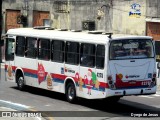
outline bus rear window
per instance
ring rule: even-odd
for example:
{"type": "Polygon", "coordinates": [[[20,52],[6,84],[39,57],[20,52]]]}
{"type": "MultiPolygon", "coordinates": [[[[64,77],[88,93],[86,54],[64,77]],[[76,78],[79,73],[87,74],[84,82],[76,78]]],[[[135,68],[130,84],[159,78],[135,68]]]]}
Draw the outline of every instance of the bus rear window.
{"type": "Polygon", "coordinates": [[[142,39],[138,40],[139,39],[132,39],[134,40],[128,39],[130,40],[115,40],[111,42],[110,47],[110,58],[111,60],[124,59],[128,59],[149,58],[154,57],[153,45],[151,40],[147,39],[146,40],[142,39]]]}

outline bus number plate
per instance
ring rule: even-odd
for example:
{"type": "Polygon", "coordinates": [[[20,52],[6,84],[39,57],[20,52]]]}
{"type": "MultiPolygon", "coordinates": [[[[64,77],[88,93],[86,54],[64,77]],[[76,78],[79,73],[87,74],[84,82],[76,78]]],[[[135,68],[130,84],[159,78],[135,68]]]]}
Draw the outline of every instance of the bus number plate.
{"type": "Polygon", "coordinates": [[[97,73],[97,77],[99,78],[103,78],[103,73],[97,73]]]}

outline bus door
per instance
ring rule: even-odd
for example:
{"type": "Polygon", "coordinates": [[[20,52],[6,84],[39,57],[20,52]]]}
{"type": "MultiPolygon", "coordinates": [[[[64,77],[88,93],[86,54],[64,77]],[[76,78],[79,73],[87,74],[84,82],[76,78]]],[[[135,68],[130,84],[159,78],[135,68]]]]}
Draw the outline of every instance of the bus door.
{"type": "Polygon", "coordinates": [[[155,79],[153,79],[156,75],[155,62],[155,58],[153,44],[151,40],[149,39],[127,39],[123,40],[115,40],[111,41],[110,48],[109,64],[108,79],[111,82],[108,82],[111,88],[114,89],[127,89],[134,88],[132,89],[139,88],[146,88],[151,86],[151,82],[155,82],[155,79]]]}
{"type": "Polygon", "coordinates": [[[79,83],[80,82],[79,69],[79,58],[80,54],[79,56],[80,51],[79,53],[80,49],[80,43],[78,42],[72,42],[68,41],[67,43],[66,41],[65,49],[65,53],[66,51],[65,56],[65,61],[64,72],[65,76],[74,78],[75,82],[75,83],[79,83]]]}
{"type": "Polygon", "coordinates": [[[79,96],[89,98],[93,98],[94,95],[96,97],[94,90],[94,82],[95,82],[94,80],[96,77],[95,60],[96,45],[95,44],[81,43],[80,60],[80,71],[79,76],[80,80],[79,85],[80,89],[78,90],[79,94],[79,96]]]}
{"type": "Polygon", "coordinates": [[[105,61],[105,55],[106,55],[106,57],[109,55],[104,53],[106,51],[107,54],[108,53],[107,51],[108,49],[107,50],[105,49],[105,45],[99,45],[101,44],[97,45],[96,50],[96,65],[95,63],[96,71],[96,75],[92,77],[94,84],[94,88],[97,92],[97,97],[102,98],[104,98],[106,95],[105,88],[107,87],[106,84],[107,86],[106,81],[106,75],[105,62],[106,61],[108,60],[106,59],[105,61]]]}
{"type": "Polygon", "coordinates": [[[156,57],[157,71],[157,78],[160,78],[160,48],[159,50],[160,45],[160,41],[155,41],[155,47],[156,57]]]}
{"type": "Polygon", "coordinates": [[[39,87],[46,89],[55,91],[59,92],[64,93],[64,84],[65,74],[64,60],[64,56],[65,42],[60,40],[54,40],[50,41],[49,39],[45,39],[39,38],[38,43],[38,71],[37,75],[38,77],[39,87]]]}
{"type": "Polygon", "coordinates": [[[48,39],[39,38],[38,41],[38,55],[37,70],[37,75],[38,79],[37,83],[39,84],[36,86],[42,88],[52,90],[53,88],[52,73],[54,73],[54,67],[55,67],[51,61],[50,60],[50,45],[51,41],[48,39]]]}
{"type": "Polygon", "coordinates": [[[37,87],[37,58],[37,38],[33,37],[27,37],[21,36],[17,36],[16,39],[16,47],[15,54],[16,52],[15,59],[15,66],[21,68],[22,68],[24,74],[25,84],[28,85],[32,86],[37,87]]]}
{"type": "Polygon", "coordinates": [[[5,46],[6,44],[5,49],[5,70],[6,76],[5,74],[6,78],[6,82],[7,81],[15,82],[15,66],[14,61],[15,47],[15,38],[17,37],[9,35],[8,34],[8,39],[7,37],[5,42],[6,42],[5,46]]]}

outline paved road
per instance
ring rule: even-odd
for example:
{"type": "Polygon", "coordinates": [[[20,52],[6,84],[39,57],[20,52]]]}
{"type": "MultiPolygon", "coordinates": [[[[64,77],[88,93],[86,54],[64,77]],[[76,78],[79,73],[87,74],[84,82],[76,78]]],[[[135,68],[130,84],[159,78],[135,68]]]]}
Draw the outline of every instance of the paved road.
{"type": "MultiPolygon", "coordinates": [[[[1,74],[0,87],[0,100],[9,101],[13,103],[17,103],[23,105],[28,106],[30,109],[40,111],[50,111],[45,114],[50,114],[50,117],[54,115],[54,119],[58,120],[62,120],[66,119],[70,120],[71,119],[65,116],[88,116],[93,117],[88,119],[98,120],[113,119],[117,120],[122,119],[123,116],[127,119],[126,117],[133,115],[139,115],[135,113],[143,114],[146,113],[146,114],[150,113],[157,114],[157,112],[160,117],[160,92],[156,92],[158,93],[154,95],[144,96],[131,96],[123,97],[118,103],[114,104],[108,104],[104,102],[106,101],[100,100],[89,100],[81,99],[75,104],[71,104],[67,102],[66,103],[65,96],[62,94],[56,93],[40,89],[29,87],[27,87],[27,90],[23,91],[19,91],[17,88],[15,83],[8,82],[4,81],[4,72],[3,70],[1,74]],[[69,111],[67,112],[54,112],[56,111],[69,111]],[[61,115],[65,117],[55,117],[58,116],[62,116],[61,115]],[[87,111],[88,112],[83,112],[83,111],[87,111]]],[[[72,117],[73,120],[78,118],[76,117],[72,117]]]]}

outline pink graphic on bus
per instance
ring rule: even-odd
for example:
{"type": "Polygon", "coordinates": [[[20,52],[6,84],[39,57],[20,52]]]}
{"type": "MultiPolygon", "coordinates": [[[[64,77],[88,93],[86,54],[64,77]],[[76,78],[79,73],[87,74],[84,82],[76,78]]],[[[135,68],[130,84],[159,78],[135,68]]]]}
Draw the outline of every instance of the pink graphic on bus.
{"type": "Polygon", "coordinates": [[[38,76],[38,80],[39,84],[45,80],[45,70],[42,63],[39,64],[38,62],[38,74],[37,72],[38,76]]]}

